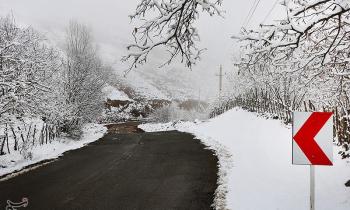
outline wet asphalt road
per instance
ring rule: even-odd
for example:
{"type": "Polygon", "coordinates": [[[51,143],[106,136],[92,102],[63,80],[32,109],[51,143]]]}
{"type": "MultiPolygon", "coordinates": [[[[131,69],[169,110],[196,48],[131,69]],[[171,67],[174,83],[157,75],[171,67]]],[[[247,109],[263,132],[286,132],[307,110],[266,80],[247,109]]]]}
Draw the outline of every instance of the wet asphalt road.
{"type": "Polygon", "coordinates": [[[37,210],[46,209],[87,209],[142,209],[146,210],[167,209],[210,209],[213,202],[217,179],[217,158],[212,151],[206,149],[198,140],[193,140],[193,135],[172,131],[170,132],[117,134],[112,132],[99,140],[81,149],[65,153],[63,157],[54,162],[5,181],[0,182],[0,209],[5,209],[6,200],[19,201],[24,197],[29,198],[29,206],[21,209],[32,209],[37,210]]]}

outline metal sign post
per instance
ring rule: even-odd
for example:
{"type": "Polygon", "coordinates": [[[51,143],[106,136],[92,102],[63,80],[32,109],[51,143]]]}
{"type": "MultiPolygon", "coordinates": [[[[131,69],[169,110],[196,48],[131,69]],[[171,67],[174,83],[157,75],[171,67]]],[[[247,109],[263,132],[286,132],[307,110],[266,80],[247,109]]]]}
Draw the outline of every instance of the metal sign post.
{"type": "Polygon", "coordinates": [[[315,210],[315,169],[314,165],[310,165],[310,210],[315,210]]]}

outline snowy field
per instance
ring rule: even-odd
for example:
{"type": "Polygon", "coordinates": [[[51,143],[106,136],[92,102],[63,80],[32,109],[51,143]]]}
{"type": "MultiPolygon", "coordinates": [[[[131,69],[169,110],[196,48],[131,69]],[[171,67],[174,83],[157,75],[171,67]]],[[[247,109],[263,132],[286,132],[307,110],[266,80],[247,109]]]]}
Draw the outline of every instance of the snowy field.
{"type": "Polygon", "coordinates": [[[27,166],[37,163],[44,160],[53,159],[60,157],[64,152],[77,149],[97,140],[105,134],[107,130],[103,125],[95,124],[87,124],[83,129],[83,134],[80,140],[76,140],[68,138],[62,137],[56,140],[49,144],[39,145],[33,148],[32,153],[32,159],[30,160],[24,159],[22,155],[17,151],[0,157],[0,176],[8,174],[22,169],[27,166]]]}
{"type": "MultiPolygon", "coordinates": [[[[210,148],[215,150],[219,158],[219,187],[216,193],[215,206],[219,209],[225,208],[236,210],[254,210],[261,209],[268,210],[279,209],[296,210],[309,209],[309,166],[292,166],[292,132],[290,127],[283,125],[280,121],[259,117],[255,114],[239,109],[234,109],[206,122],[184,122],[161,124],[150,124],[140,125],[141,129],[150,132],[154,131],[177,130],[193,134],[210,148]]],[[[341,160],[336,146],[334,146],[334,166],[330,167],[316,166],[316,210],[350,210],[350,188],[346,188],[345,184],[350,178],[350,160],[341,160]]]]}

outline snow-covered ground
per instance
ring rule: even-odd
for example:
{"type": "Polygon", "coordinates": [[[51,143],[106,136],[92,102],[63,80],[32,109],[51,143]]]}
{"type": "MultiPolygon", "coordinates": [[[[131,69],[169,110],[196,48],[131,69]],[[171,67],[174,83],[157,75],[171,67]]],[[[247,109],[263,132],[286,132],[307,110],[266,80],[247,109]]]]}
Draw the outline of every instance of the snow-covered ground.
{"type": "Polygon", "coordinates": [[[107,130],[105,126],[98,124],[86,124],[83,129],[83,133],[81,139],[77,140],[71,139],[66,137],[62,137],[52,142],[52,143],[34,147],[32,151],[32,160],[24,159],[23,156],[17,151],[0,157],[0,176],[8,174],[22,169],[27,166],[37,163],[44,160],[53,159],[60,157],[64,152],[80,148],[86,145],[99,139],[105,134],[107,130]]]}
{"type": "Polygon", "coordinates": [[[102,90],[103,94],[104,93],[106,101],[107,99],[114,100],[125,100],[132,101],[124,92],[120,91],[116,88],[110,85],[106,85],[102,90]]]}
{"type": "MultiPolygon", "coordinates": [[[[161,124],[147,124],[138,126],[144,130],[150,132],[154,131],[177,130],[193,134],[210,148],[215,150],[219,158],[219,187],[216,193],[215,204],[219,210],[224,206],[229,209],[237,210],[278,209],[296,210],[309,209],[309,167],[292,165],[292,149],[291,128],[284,125],[279,121],[260,117],[255,114],[239,109],[234,109],[206,122],[184,122],[161,124]]],[[[338,148],[334,145],[334,166],[316,166],[316,210],[350,210],[350,188],[346,188],[345,184],[350,178],[350,160],[342,160],[338,154],[338,148]]]]}

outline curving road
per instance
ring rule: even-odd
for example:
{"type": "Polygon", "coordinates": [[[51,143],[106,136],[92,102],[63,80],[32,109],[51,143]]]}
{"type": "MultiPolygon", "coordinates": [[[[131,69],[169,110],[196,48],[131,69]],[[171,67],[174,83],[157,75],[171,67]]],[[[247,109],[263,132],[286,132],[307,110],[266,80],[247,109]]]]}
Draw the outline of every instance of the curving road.
{"type": "Polygon", "coordinates": [[[68,152],[61,158],[54,162],[5,181],[0,182],[0,209],[5,209],[6,200],[19,201],[26,196],[29,200],[29,205],[25,208],[18,209],[32,209],[36,210],[47,209],[124,209],[143,209],[147,210],[166,209],[210,209],[213,202],[217,179],[217,157],[209,150],[191,135],[173,131],[171,132],[143,133],[121,133],[111,132],[99,140],[79,150],[68,152]]]}

